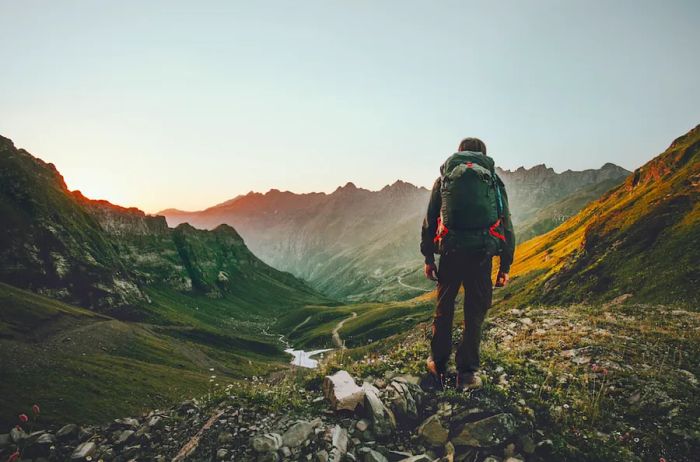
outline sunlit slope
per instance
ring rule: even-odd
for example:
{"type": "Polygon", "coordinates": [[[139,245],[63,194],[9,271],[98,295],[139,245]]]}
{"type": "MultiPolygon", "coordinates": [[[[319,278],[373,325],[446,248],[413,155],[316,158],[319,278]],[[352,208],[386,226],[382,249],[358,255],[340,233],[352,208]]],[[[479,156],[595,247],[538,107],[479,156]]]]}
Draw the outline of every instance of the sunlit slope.
{"type": "Polygon", "coordinates": [[[633,173],[623,184],[609,192],[554,230],[518,246],[512,272],[514,276],[524,276],[534,272],[541,272],[520,296],[531,301],[552,302],[570,302],[613,298],[628,293],[638,301],[698,305],[698,272],[695,266],[700,256],[700,212],[698,205],[700,182],[700,127],[696,128],[675,140],[666,151],[633,173]]]}

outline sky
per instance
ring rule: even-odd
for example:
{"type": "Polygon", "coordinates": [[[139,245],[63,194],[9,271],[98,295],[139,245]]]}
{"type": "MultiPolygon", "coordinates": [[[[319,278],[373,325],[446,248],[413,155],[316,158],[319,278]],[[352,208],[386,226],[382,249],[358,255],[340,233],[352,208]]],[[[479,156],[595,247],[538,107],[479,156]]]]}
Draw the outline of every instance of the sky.
{"type": "Polygon", "coordinates": [[[154,212],[169,207],[195,211],[252,190],[331,191],[348,181],[373,190],[400,179],[428,187],[438,175],[439,165],[455,150],[461,137],[476,136],[484,140],[499,166],[510,169],[544,163],[556,170],[597,168],[609,161],[633,170],[664,150],[674,138],[700,123],[699,77],[700,5],[699,1],[428,1],[334,0],[312,1],[16,1],[0,0],[0,133],[38,157],[55,164],[71,189],[80,189],[86,196],[154,212]]]}

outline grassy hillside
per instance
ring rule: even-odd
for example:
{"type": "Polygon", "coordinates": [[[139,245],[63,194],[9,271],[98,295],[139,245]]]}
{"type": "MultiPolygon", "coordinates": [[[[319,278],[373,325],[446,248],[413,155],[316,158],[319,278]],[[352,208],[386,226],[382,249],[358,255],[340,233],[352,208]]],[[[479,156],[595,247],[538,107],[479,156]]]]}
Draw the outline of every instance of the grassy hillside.
{"type": "Polygon", "coordinates": [[[0,335],[3,376],[0,386],[0,424],[10,425],[19,410],[42,400],[52,412],[47,419],[93,421],[104,420],[200,393],[209,387],[209,368],[214,368],[222,379],[230,380],[267,372],[283,366],[289,359],[271,328],[276,317],[289,314],[307,304],[331,303],[299,279],[268,266],[251,253],[236,230],[225,224],[207,232],[183,224],[172,230],[163,218],[84,197],[81,193],[69,191],[57,169],[0,137],[0,275],[0,335]]]}
{"type": "Polygon", "coordinates": [[[517,250],[513,272],[515,276],[539,274],[528,287],[514,296],[522,302],[569,303],[584,300],[609,300],[628,293],[637,302],[675,303],[697,307],[699,299],[697,288],[699,280],[695,266],[700,256],[700,210],[697,205],[700,194],[700,127],[696,127],[673,142],[666,151],[636,171],[623,184],[609,192],[554,230],[520,245],[517,250]]]}
{"type": "Polygon", "coordinates": [[[109,418],[138,413],[144,409],[161,406],[188,397],[201,395],[214,386],[209,382],[210,375],[215,374],[220,385],[247,376],[266,373],[278,367],[277,361],[286,361],[286,357],[273,337],[268,339],[238,325],[236,329],[215,331],[199,327],[167,326],[143,323],[123,322],[107,316],[0,283],[0,362],[3,366],[3,378],[0,384],[0,427],[10,428],[18,415],[37,401],[45,411],[42,419],[50,421],[102,422],[109,418]]]}

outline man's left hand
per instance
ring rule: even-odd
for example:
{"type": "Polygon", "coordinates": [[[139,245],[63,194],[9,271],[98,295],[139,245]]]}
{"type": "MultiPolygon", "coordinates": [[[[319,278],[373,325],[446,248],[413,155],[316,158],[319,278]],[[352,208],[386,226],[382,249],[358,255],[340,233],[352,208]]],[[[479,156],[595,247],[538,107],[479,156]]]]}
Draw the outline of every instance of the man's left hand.
{"type": "Polygon", "coordinates": [[[499,272],[496,279],[495,287],[499,288],[503,288],[504,287],[508,284],[509,278],[509,274],[501,271],[499,271],[499,272]]]}

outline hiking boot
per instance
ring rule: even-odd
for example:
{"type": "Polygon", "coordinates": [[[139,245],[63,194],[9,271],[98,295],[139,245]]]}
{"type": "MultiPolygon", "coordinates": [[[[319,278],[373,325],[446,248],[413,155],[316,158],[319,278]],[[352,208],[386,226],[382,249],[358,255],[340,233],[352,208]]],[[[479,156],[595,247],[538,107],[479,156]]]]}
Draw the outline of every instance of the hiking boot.
{"type": "Polygon", "coordinates": [[[481,378],[473,372],[466,372],[464,373],[458,373],[456,379],[456,389],[459,391],[465,391],[477,389],[481,388],[483,384],[481,378]]]}
{"type": "Polygon", "coordinates": [[[440,390],[444,389],[445,383],[445,372],[444,368],[439,366],[432,357],[429,357],[426,363],[427,369],[431,378],[433,382],[433,386],[437,389],[440,390]]]}

